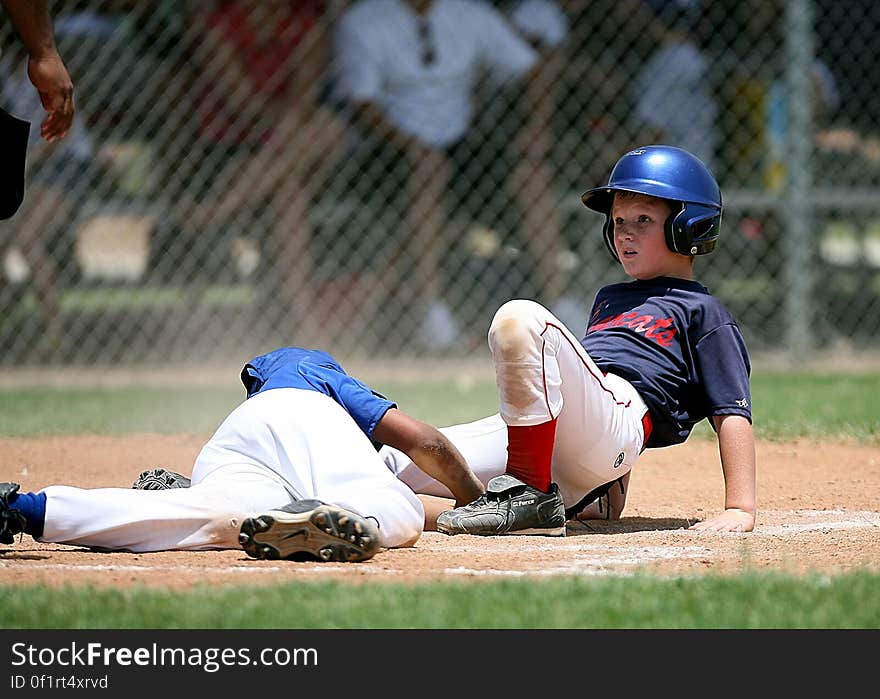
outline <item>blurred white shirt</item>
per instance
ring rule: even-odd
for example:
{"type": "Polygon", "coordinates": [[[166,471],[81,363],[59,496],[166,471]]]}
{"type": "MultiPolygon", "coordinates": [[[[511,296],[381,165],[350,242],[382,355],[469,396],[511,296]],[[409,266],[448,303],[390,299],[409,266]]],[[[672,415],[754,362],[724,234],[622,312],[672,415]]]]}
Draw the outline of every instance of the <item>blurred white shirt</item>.
{"type": "Polygon", "coordinates": [[[637,75],[633,83],[634,112],[637,123],[646,124],[666,132],[668,143],[688,150],[702,160],[709,169],[713,169],[717,142],[717,129],[718,107],[710,92],[707,61],[695,45],[688,42],[665,44],[657,49],[637,75]]]}
{"type": "Polygon", "coordinates": [[[499,12],[490,5],[479,0],[436,0],[425,16],[428,32],[420,27],[420,17],[404,0],[359,0],[340,19],[336,34],[336,87],[339,97],[355,103],[373,102],[380,106],[395,127],[433,147],[446,148],[460,140],[471,125],[474,109],[474,91],[479,71],[486,70],[494,82],[501,83],[521,77],[537,63],[538,55],[499,12]]]}
{"type": "Polygon", "coordinates": [[[569,23],[568,18],[556,0],[521,0],[515,4],[509,16],[512,23],[522,34],[545,49],[557,48],[564,42],[569,32],[569,23]]]}

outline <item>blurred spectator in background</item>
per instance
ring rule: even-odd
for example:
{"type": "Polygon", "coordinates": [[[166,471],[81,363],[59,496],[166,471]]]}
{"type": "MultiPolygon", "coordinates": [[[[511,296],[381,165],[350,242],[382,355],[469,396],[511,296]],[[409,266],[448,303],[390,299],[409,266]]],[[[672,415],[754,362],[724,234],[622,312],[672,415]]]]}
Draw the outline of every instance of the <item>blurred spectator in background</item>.
{"type": "Polygon", "coordinates": [[[517,198],[524,246],[528,255],[534,293],[530,297],[543,303],[572,328],[586,321],[586,310],[575,296],[565,296],[574,265],[568,265],[567,248],[563,238],[557,172],[553,157],[557,118],[561,99],[561,79],[569,57],[567,42],[569,35],[569,19],[557,0],[517,0],[509,8],[509,20],[541,56],[538,67],[531,73],[523,91],[517,118],[522,121],[514,140],[516,157],[510,184],[517,198]]]}
{"type": "Polygon", "coordinates": [[[839,90],[842,107],[834,116],[836,124],[851,133],[842,135],[844,143],[854,133],[863,135],[875,143],[870,149],[875,152],[880,128],[880,101],[877,97],[877,85],[880,80],[880,52],[877,47],[880,34],[880,4],[874,0],[847,0],[844,12],[840,0],[812,0],[813,28],[815,32],[814,43],[817,55],[821,57],[834,75],[839,90]]]}
{"type": "MultiPolygon", "coordinates": [[[[27,194],[17,214],[8,225],[11,235],[4,236],[5,260],[19,252],[25,264],[22,279],[4,279],[6,302],[14,305],[32,288],[36,296],[38,311],[36,336],[28,339],[36,353],[53,351],[63,337],[59,296],[58,265],[72,246],[77,207],[93,185],[98,171],[93,140],[84,124],[81,113],[73,109],[72,96],[63,87],[47,88],[56,95],[49,99],[43,89],[35,90],[34,55],[26,44],[4,52],[0,65],[0,100],[9,112],[34,124],[43,122],[44,128],[30,130],[27,155],[26,186],[27,194]],[[54,112],[52,105],[56,99],[59,105],[54,112]]],[[[63,18],[58,19],[56,30],[60,42],[67,31],[63,18]]],[[[57,57],[49,69],[59,71],[65,68],[57,57]]],[[[65,81],[59,75],[49,82],[65,81]]],[[[34,3],[38,7],[45,3],[34,3]]]]}
{"type": "MultiPolygon", "coordinates": [[[[719,0],[726,13],[725,36],[736,36],[739,40],[733,44],[720,40],[715,52],[724,62],[716,80],[723,108],[722,163],[729,180],[742,187],[765,188],[778,191],[785,186],[785,163],[792,105],[786,65],[785,4],[782,0],[719,0]]],[[[821,151],[834,139],[828,137],[833,120],[841,112],[841,96],[837,78],[824,58],[816,56],[810,69],[810,120],[815,136],[814,146],[821,151]]],[[[815,173],[820,178],[824,175],[820,164],[815,173]]],[[[817,46],[817,53],[823,53],[823,47],[817,46]]]]}
{"type": "Polygon", "coordinates": [[[523,292],[540,299],[569,327],[585,327],[588,311],[584,302],[595,290],[583,288],[584,278],[576,272],[586,264],[604,264],[601,237],[587,236],[578,210],[569,208],[569,202],[580,203],[580,191],[585,182],[598,185],[608,177],[601,163],[613,162],[632,145],[627,120],[632,112],[627,86],[627,62],[640,66],[650,47],[636,41],[645,27],[634,19],[633,6],[641,7],[642,0],[510,0],[500,3],[512,23],[542,56],[525,89],[517,92],[518,117],[523,125],[515,140],[516,152],[512,181],[521,188],[519,203],[533,284],[522,285],[523,292]],[[599,257],[589,257],[591,244],[597,240],[599,257]]]}
{"type": "Polygon", "coordinates": [[[336,38],[337,63],[336,86],[340,98],[353,110],[353,120],[363,151],[372,154],[362,159],[368,170],[357,173],[358,183],[374,190],[389,182],[389,162],[403,164],[408,176],[404,183],[406,204],[404,228],[400,233],[397,252],[383,263],[389,308],[399,309],[401,304],[410,301],[422,324],[415,339],[423,350],[444,351],[456,345],[460,338],[459,322],[445,299],[443,264],[459,241],[451,231],[446,202],[455,180],[473,192],[493,183],[467,179],[480,162],[479,144],[468,138],[477,111],[486,105],[478,101],[484,76],[495,86],[526,77],[540,58],[497,9],[479,0],[357,0],[341,17],[336,38]]]}
{"type": "MultiPolygon", "coordinates": [[[[262,295],[261,318],[277,326],[280,334],[301,344],[314,343],[320,321],[313,312],[312,274],[316,265],[310,247],[312,235],[309,217],[310,206],[344,149],[344,127],[337,114],[321,101],[329,70],[330,4],[321,0],[227,0],[210,4],[203,12],[201,4],[194,5],[189,26],[195,69],[193,75],[198,130],[196,154],[188,190],[191,200],[182,202],[180,211],[183,227],[192,236],[207,236],[213,227],[221,227],[232,241],[253,240],[255,229],[266,227],[265,238],[260,243],[258,281],[262,295]]],[[[231,269],[222,269],[220,275],[235,276],[231,269]]],[[[218,253],[211,249],[206,254],[209,260],[218,253]]]]}
{"type": "MultiPolygon", "coordinates": [[[[791,101],[789,97],[789,89],[784,74],[771,82],[768,92],[766,110],[766,136],[768,149],[767,158],[764,168],[764,182],[769,189],[778,190],[783,189],[786,179],[785,159],[788,148],[787,142],[791,116],[791,101]]],[[[810,73],[810,117],[815,136],[814,147],[823,151],[825,129],[840,106],[840,96],[836,80],[827,64],[821,58],[815,58],[810,73]]],[[[822,176],[821,172],[817,171],[817,175],[822,176]]]]}
{"type": "Polygon", "coordinates": [[[720,59],[716,81],[721,109],[720,168],[727,182],[736,187],[759,188],[764,186],[768,151],[767,120],[770,86],[783,73],[785,48],[782,23],[783,5],[781,0],[719,0],[720,6],[725,9],[724,32],[715,37],[713,50],[720,59]]]}
{"type": "MultiPolygon", "coordinates": [[[[608,177],[601,163],[614,162],[630,143],[623,120],[630,112],[624,69],[620,56],[626,47],[626,34],[630,31],[627,21],[629,0],[559,0],[558,5],[565,15],[568,30],[562,47],[553,52],[562,55],[560,70],[552,89],[559,95],[555,117],[556,135],[551,156],[564,192],[573,194],[586,183],[599,183],[608,177]],[[613,25],[616,35],[609,30],[609,25],[613,25]]],[[[580,202],[578,194],[574,201],[580,202]]]]}
{"type": "Polygon", "coordinates": [[[708,26],[704,23],[703,0],[646,0],[645,4],[650,13],[643,13],[645,25],[643,32],[644,42],[654,48],[632,81],[634,145],[662,143],[684,148],[699,157],[713,172],[716,166],[719,108],[715,98],[707,57],[704,52],[704,41],[708,26]]]}
{"type": "Polygon", "coordinates": [[[182,37],[184,22],[189,19],[184,4],[173,0],[155,0],[148,4],[133,0],[64,0],[56,22],[59,45],[77,77],[79,101],[77,106],[83,113],[86,126],[99,140],[100,155],[112,168],[112,175],[95,194],[96,199],[136,199],[143,204],[156,203],[160,186],[170,184],[173,170],[180,170],[180,143],[190,121],[184,107],[192,86],[192,74],[187,68],[182,37]],[[161,153],[160,144],[171,144],[169,153],[161,153]]]}
{"type": "Polygon", "coordinates": [[[64,137],[71,126],[75,109],[73,84],[55,44],[52,22],[47,0],[2,0],[2,7],[18,34],[27,56],[27,74],[29,80],[38,93],[40,102],[45,112],[40,120],[40,133],[45,140],[52,142],[64,137]]]}

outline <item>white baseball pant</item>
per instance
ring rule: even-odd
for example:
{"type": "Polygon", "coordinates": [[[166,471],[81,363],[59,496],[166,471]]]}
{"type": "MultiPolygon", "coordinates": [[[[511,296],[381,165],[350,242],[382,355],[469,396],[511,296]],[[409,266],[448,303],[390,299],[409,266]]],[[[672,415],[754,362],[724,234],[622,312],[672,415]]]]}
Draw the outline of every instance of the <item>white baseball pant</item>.
{"type": "MultiPolygon", "coordinates": [[[[612,374],[603,374],[573,334],[542,305],[526,300],[513,300],[500,307],[493,318],[488,337],[495,367],[500,400],[500,413],[474,422],[441,428],[460,451],[483,483],[506,471],[507,425],[532,426],[558,417],[552,461],[552,479],[558,485],[567,509],[575,506],[594,489],[619,478],[631,470],[644,446],[646,425],[650,424],[645,403],[630,383],[612,374]]],[[[449,497],[447,489],[415,468],[406,456],[386,446],[380,453],[390,469],[418,492],[449,497]]]]}
{"type": "Polygon", "coordinates": [[[118,488],[84,489],[65,486],[47,486],[46,519],[42,541],[139,552],[163,550],[196,550],[238,548],[239,527],[244,518],[287,504],[293,499],[315,498],[377,520],[383,547],[395,547],[414,542],[423,531],[424,507],[412,491],[389,472],[373,446],[342,407],[325,394],[297,388],[280,388],[265,391],[241,403],[224,421],[202,449],[193,466],[191,488],[149,491],[118,488]]]}

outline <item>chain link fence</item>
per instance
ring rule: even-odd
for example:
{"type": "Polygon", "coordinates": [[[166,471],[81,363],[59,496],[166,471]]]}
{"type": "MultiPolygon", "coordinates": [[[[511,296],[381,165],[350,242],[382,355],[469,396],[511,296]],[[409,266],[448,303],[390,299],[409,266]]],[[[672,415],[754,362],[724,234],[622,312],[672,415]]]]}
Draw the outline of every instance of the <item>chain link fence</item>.
{"type": "Polygon", "coordinates": [[[76,86],[77,128],[61,143],[49,146],[37,138],[42,111],[27,78],[21,47],[8,20],[0,22],[0,94],[7,110],[33,123],[25,203],[14,218],[0,223],[0,355],[5,365],[154,363],[241,360],[281,344],[313,345],[352,357],[456,357],[485,352],[487,326],[497,306],[509,297],[535,297],[580,333],[597,288],[624,277],[603,247],[601,217],[581,206],[580,193],[602,182],[622,152],[653,141],[681,145],[700,155],[716,173],[725,196],[723,235],[714,254],[696,260],[696,275],[727,304],[739,321],[753,352],[780,351],[799,358],[814,352],[871,350],[880,338],[880,95],[880,4],[866,0],[541,0],[484,2],[476,15],[455,0],[342,2],[89,0],[52,2],[57,42],[76,86]],[[425,6],[423,22],[410,8],[425,6]]]}

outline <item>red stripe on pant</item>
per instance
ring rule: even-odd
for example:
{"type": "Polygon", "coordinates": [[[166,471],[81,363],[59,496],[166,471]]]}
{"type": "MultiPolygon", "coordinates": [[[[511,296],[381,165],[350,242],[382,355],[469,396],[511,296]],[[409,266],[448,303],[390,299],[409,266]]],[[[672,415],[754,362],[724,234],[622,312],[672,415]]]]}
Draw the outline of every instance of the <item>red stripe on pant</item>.
{"type": "Polygon", "coordinates": [[[647,412],[643,415],[642,419],[643,431],[644,433],[643,450],[646,446],[648,441],[653,430],[653,423],[649,412],[647,412]]]}

